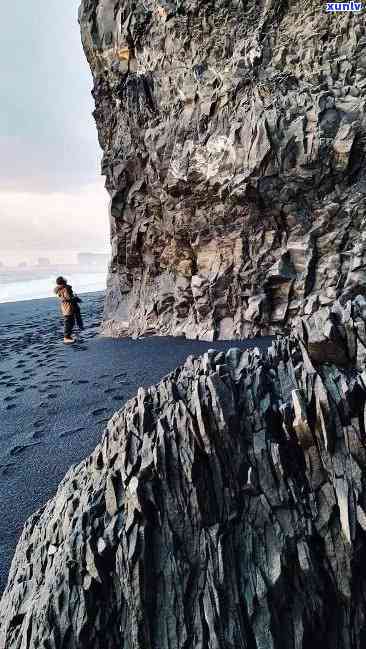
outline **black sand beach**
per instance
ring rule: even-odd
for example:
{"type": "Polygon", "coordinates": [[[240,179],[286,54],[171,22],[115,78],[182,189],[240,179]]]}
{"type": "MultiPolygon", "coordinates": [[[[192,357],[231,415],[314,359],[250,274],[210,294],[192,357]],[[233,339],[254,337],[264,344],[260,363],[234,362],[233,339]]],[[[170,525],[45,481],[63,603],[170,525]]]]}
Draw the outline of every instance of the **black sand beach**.
{"type": "Polygon", "coordinates": [[[103,293],[83,295],[82,311],[85,317],[86,330],[75,345],[67,347],[62,343],[62,325],[58,316],[58,306],[55,299],[37,300],[0,305],[0,576],[0,593],[4,589],[11,560],[26,518],[45,503],[55,492],[58,484],[70,466],[78,462],[94,449],[110,416],[137,392],[138,387],[158,382],[163,376],[183,362],[189,354],[201,354],[210,348],[225,349],[233,346],[244,348],[257,346],[267,349],[271,339],[265,338],[240,342],[234,341],[212,343],[160,337],[143,338],[139,340],[98,338],[97,334],[103,306],[103,293]]]}

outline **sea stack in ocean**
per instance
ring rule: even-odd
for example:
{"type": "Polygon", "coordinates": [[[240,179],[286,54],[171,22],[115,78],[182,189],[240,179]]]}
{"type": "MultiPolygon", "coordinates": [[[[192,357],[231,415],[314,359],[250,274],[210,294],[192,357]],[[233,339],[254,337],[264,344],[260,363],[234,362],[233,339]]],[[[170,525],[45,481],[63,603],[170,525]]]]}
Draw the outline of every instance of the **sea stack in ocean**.
{"type": "Polygon", "coordinates": [[[365,212],[366,202],[365,154],[366,38],[364,13],[349,11],[327,13],[325,1],[288,2],[284,0],[214,2],[150,0],[84,0],[81,4],[80,19],[83,44],[94,78],[95,120],[104,154],[102,168],[110,198],[112,254],[104,325],[107,333],[161,333],[206,339],[237,338],[284,331],[297,315],[306,314],[333,303],[346,289],[351,290],[354,275],[365,262],[364,245],[359,236],[366,228],[365,212]]]}
{"type": "Polygon", "coordinates": [[[0,608],[0,649],[307,649],[320,646],[326,649],[363,649],[366,641],[366,559],[365,414],[366,300],[361,298],[318,313],[298,323],[296,335],[276,340],[268,353],[232,349],[225,354],[210,351],[201,358],[192,358],[154,387],[144,389],[111,419],[101,443],[90,457],[69,471],[53,499],[27,522],[18,546],[0,608]]]}

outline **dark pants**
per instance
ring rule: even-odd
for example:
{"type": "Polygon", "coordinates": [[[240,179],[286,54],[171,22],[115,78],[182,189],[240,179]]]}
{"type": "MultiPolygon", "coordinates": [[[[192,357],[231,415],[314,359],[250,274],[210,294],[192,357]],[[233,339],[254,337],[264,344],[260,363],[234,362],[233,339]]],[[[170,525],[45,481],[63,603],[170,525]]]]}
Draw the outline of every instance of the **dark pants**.
{"type": "Polygon", "coordinates": [[[77,325],[80,330],[83,330],[84,328],[81,312],[79,306],[76,306],[75,309],[75,317],[77,325]]]}
{"type": "Polygon", "coordinates": [[[73,315],[67,315],[69,316],[64,316],[64,336],[67,337],[71,337],[73,329],[75,322],[75,316],[73,315]]]}

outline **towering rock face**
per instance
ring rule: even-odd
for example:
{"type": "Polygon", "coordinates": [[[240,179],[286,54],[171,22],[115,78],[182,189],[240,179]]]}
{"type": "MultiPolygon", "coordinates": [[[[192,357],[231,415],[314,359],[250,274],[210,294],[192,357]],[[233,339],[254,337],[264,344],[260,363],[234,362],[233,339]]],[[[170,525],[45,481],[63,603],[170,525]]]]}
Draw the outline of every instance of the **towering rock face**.
{"type": "Polygon", "coordinates": [[[226,354],[211,351],[201,359],[189,358],[185,365],[148,390],[143,390],[110,420],[102,442],[87,460],[72,468],[59,487],[56,497],[28,521],[16,552],[7,587],[0,605],[0,649],[301,649],[364,649],[366,640],[366,459],[365,436],[366,388],[365,366],[366,350],[366,301],[360,298],[352,305],[311,317],[301,325],[301,337],[276,341],[267,355],[233,349],[226,354]]]}
{"type": "Polygon", "coordinates": [[[109,332],[182,334],[209,339],[238,337],[284,330],[297,314],[312,312],[357,286],[360,291],[366,288],[364,242],[359,236],[365,229],[365,152],[366,38],[364,12],[326,13],[326,4],[315,0],[292,2],[285,0],[204,0],[83,0],[79,11],[84,48],[94,76],[95,117],[104,154],[103,171],[110,196],[112,255],[105,318],[109,332]]]}

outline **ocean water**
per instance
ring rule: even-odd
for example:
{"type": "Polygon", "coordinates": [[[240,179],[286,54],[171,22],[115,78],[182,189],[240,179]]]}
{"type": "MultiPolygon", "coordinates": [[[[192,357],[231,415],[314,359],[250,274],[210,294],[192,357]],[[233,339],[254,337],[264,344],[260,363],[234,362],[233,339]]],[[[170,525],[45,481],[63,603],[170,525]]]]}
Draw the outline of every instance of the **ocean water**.
{"type": "MultiPolygon", "coordinates": [[[[0,278],[0,303],[15,302],[26,300],[54,297],[55,275],[42,277],[25,279],[16,278],[15,280],[0,278]]],[[[95,292],[106,289],[106,272],[95,272],[93,273],[74,273],[67,278],[73,289],[76,294],[95,292]]]]}

